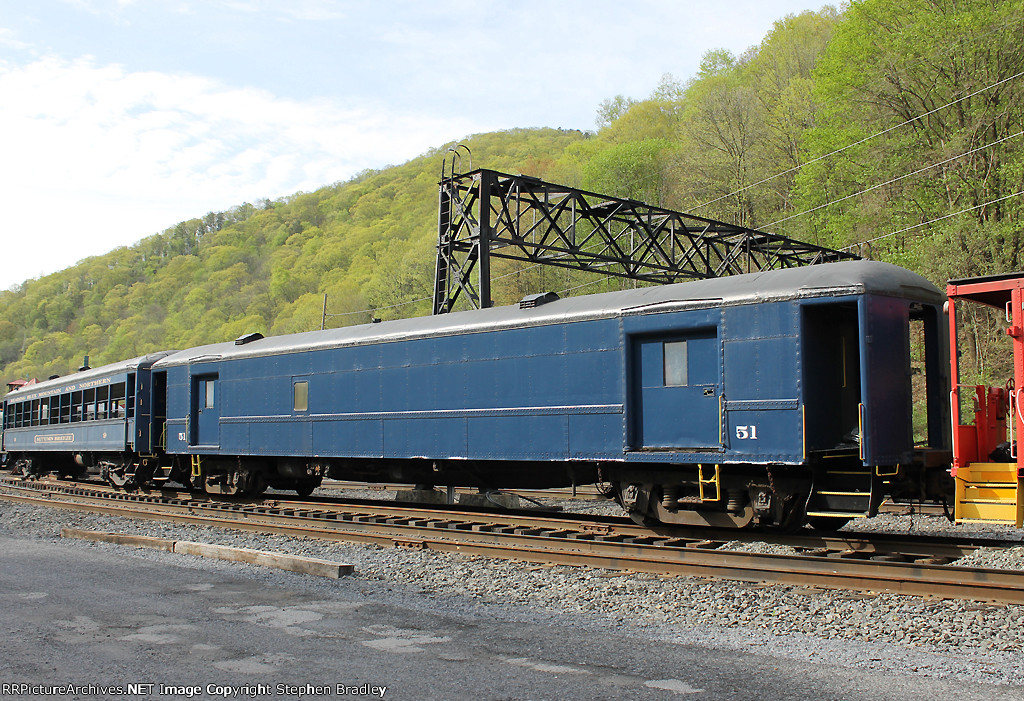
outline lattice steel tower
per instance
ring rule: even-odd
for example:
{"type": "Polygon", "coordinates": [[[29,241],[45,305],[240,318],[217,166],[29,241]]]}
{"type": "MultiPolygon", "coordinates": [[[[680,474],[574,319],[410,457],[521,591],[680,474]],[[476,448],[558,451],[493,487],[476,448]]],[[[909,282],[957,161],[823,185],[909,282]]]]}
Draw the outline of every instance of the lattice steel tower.
{"type": "Polygon", "coordinates": [[[785,237],[632,201],[545,182],[536,178],[481,169],[458,173],[463,145],[450,149],[443,162],[439,192],[438,247],[433,304],[434,315],[451,311],[462,293],[475,308],[492,307],[490,257],[497,257],[658,283],[667,283],[859,258],[853,254],[808,244],[785,237]]]}

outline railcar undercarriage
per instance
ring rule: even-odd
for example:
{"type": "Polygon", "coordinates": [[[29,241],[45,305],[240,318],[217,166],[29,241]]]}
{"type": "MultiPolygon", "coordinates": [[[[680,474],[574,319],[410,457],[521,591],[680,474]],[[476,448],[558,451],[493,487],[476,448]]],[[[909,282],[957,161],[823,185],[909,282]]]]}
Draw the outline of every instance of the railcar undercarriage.
{"type": "Polygon", "coordinates": [[[615,500],[632,519],[643,525],[669,524],[737,528],[767,527],[792,531],[807,524],[817,528],[837,529],[853,518],[874,516],[886,497],[944,503],[951,488],[946,470],[914,465],[865,469],[854,456],[834,454],[809,466],[763,465],[625,465],[621,463],[546,463],[409,460],[265,458],[185,455],[144,457],[131,454],[84,454],[24,454],[11,456],[12,470],[33,478],[52,472],[64,477],[80,477],[90,469],[114,487],[131,490],[175,483],[213,495],[251,497],[260,495],[267,489],[292,490],[305,497],[321,485],[324,478],[431,485],[456,485],[491,489],[546,488],[598,483],[605,497],[615,500]]]}
{"type": "Polygon", "coordinates": [[[646,525],[658,523],[732,528],[769,527],[790,530],[804,526],[835,530],[852,519],[875,516],[886,498],[943,504],[951,498],[952,483],[944,466],[927,467],[923,464],[866,469],[854,456],[833,454],[808,466],[760,465],[699,465],[679,466],[674,470],[628,470],[613,477],[608,492],[636,522],[646,525]]]}

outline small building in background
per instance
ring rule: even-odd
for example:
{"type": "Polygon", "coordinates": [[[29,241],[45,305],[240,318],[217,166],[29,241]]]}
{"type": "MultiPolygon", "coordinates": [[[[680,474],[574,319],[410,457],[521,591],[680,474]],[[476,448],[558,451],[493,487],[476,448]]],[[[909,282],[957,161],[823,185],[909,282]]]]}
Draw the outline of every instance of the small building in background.
{"type": "Polygon", "coordinates": [[[25,387],[33,385],[37,383],[37,379],[34,378],[26,380],[14,380],[7,383],[8,391],[13,391],[21,389],[25,387]]]}

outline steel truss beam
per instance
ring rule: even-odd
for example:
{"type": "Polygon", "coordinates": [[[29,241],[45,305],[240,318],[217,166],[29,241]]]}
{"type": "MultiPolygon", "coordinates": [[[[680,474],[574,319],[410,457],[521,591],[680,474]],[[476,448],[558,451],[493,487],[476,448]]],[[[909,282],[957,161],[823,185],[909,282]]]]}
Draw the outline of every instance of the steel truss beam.
{"type": "Polygon", "coordinates": [[[439,195],[439,232],[433,314],[450,312],[463,293],[474,308],[492,307],[490,257],[523,261],[662,284],[859,258],[852,254],[816,246],[780,236],[648,205],[639,201],[617,198],[545,182],[535,178],[482,169],[456,174],[453,161],[450,174],[442,171],[439,195]]]}

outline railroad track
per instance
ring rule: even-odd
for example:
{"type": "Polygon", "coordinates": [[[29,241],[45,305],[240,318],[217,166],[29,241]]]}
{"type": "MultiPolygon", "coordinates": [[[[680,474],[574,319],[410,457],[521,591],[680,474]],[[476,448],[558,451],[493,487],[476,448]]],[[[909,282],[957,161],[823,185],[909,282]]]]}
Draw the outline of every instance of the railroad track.
{"type": "MultiPolygon", "coordinates": [[[[501,492],[519,496],[532,500],[547,499],[569,501],[594,501],[603,502],[607,501],[592,483],[571,488],[525,489],[508,489],[501,492]]],[[[405,490],[409,489],[409,485],[396,483],[373,483],[339,480],[325,480],[320,489],[322,493],[341,493],[357,490],[362,490],[378,492],[405,490]]],[[[943,507],[939,505],[914,502],[894,502],[886,500],[879,507],[879,511],[884,513],[929,515],[938,516],[944,515],[943,507]]],[[[478,494],[478,489],[455,487],[454,494],[478,494]]]]}
{"type": "Polygon", "coordinates": [[[529,512],[485,512],[468,508],[411,506],[387,502],[311,499],[215,500],[188,492],[168,490],[129,493],[94,484],[0,477],[0,497],[10,500],[140,518],[154,519],[409,548],[456,552],[508,559],[675,575],[704,576],[750,581],[1024,604],[1024,572],[958,567],[947,563],[983,545],[999,546],[999,541],[915,538],[856,534],[802,534],[797,536],[691,529],[645,529],[625,519],[529,512]],[[735,540],[764,540],[796,549],[793,555],[728,549],[735,540]]]}
{"type": "MultiPolygon", "coordinates": [[[[592,484],[588,484],[570,488],[526,489],[515,489],[501,490],[503,492],[533,499],[584,500],[593,500],[606,501],[605,497],[601,496],[596,486],[592,484]]],[[[395,483],[371,483],[355,481],[333,480],[325,480],[320,489],[322,493],[341,492],[356,490],[385,491],[408,490],[410,485],[395,483]]],[[[473,488],[456,487],[453,491],[457,494],[476,494],[480,490],[473,488]]]]}
{"type": "MultiPolygon", "coordinates": [[[[327,496],[297,498],[289,493],[269,493],[258,499],[213,497],[204,493],[183,489],[164,488],[135,493],[131,496],[159,497],[241,505],[258,505],[284,510],[307,510],[316,507],[366,514],[385,514],[398,517],[411,516],[448,517],[472,523],[472,519],[484,517],[494,524],[531,526],[539,528],[615,534],[630,537],[648,537],[655,533],[663,538],[679,538],[702,543],[702,547],[712,548],[729,543],[757,543],[766,541],[811,552],[850,557],[849,552],[893,557],[897,552],[907,560],[930,559],[935,564],[946,564],[984,546],[1002,546],[1001,540],[957,537],[947,538],[885,534],[850,534],[839,532],[807,531],[797,534],[706,527],[662,526],[655,528],[637,525],[627,517],[586,514],[556,514],[557,507],[544,514],[544,507],[496,510],[458,504],[415,506],[394,501],[327,496]]],[[[89,487],[122,499],[126,493],[111,487],[101,480],[87,478],[73,482],[48,480],[26,483],[53,490],[71,485],[89,487]]],[[[539,496],[560,498],[571,490],[533,490],[539,496]]],[[[340,492],[375,486],[359,482],[342,482],[340,492]]],[[[386,485],[370,491],[385,491],[403,487],[408,485],[386,485]]],[[[478,490],[466,488],[456,492],[476,494],[478,490]]],[[[605,501],[594,489],[592,498],[605,501]]],[[[521,494],[520,489],[510,493],[521,494]]],[[[328,487],[327,492],[337,491],[328,487]]]]}

